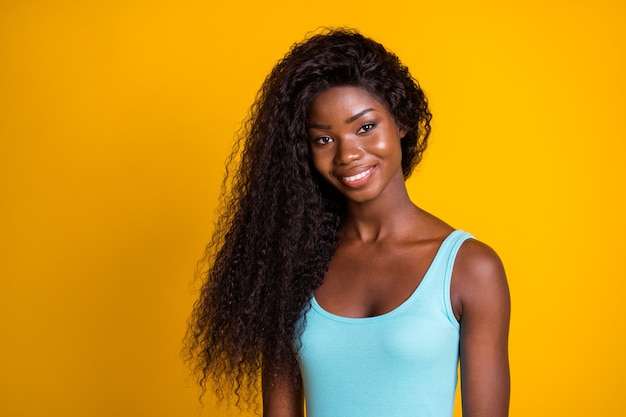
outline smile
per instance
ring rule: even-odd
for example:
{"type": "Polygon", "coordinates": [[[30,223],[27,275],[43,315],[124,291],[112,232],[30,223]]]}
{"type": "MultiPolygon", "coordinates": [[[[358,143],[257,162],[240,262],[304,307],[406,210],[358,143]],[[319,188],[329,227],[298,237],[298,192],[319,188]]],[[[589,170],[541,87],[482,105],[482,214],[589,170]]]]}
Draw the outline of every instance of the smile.
{"type": "Polygon", "coordinates": [[[342,182],[347,183],[347,184],[354,183],[367,177],[372,173],[373,167],[371,167],[365,171],[355,175],[346,177],[341,177],[342,182]]]}

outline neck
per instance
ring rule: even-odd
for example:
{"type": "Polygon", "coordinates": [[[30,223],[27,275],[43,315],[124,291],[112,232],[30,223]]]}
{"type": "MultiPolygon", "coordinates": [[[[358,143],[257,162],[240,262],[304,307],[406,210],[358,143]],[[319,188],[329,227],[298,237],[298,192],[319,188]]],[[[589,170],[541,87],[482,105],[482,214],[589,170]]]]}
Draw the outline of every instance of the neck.
{"type": "Polygon", "coordinates": [[[392,183],[383,193],[374,200],[362,203],[348,202],[346,215],[341,233],[342,239],[352,239],[364,242],[375,242],[384,240],[401,238],[410,230],[416,215],[420,210],[410,199],[402,175],[392,183]]]}

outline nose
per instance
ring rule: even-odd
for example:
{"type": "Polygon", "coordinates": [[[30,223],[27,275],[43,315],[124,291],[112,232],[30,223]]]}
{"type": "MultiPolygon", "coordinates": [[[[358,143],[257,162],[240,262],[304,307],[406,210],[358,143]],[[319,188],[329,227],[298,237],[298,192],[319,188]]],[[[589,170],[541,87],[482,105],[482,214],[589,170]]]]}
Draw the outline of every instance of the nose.
{"type": "Polygon", "coordinates": [[[364,152],[356,141],[351,139],[339,139],[336,148],[335,160],[336,164],[347,165],[354,161],[359,160],[364,154],[364,152]]]}

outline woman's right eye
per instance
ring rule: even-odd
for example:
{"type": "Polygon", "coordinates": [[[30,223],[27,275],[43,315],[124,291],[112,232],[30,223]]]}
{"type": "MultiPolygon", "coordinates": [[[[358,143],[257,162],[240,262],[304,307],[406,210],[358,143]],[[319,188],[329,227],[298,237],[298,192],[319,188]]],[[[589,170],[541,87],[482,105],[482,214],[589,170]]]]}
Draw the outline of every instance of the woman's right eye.
{"type": "Polygon", "coordinates": [[[323,137],[319,137],[314,140],[315,143],[321,145],[325,145],[330,143],[334,141],[333,140],[331,137],[325,136],[321,136],[323,137]]]}

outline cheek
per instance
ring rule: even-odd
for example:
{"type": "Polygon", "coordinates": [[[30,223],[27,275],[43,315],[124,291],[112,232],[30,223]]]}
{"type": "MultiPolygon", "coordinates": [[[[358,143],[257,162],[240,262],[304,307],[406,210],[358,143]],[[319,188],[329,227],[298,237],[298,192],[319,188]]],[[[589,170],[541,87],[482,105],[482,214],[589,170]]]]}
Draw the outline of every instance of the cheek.
{"type": "Polygon", "coordinates": [[[327,159],[324,154],[323,152],[311,150],[311,158],[312,164],[316,171],[324,176],[327,170],[327,159]]]}
{"type": "Polygon", "coordinates": [[[394,137],[385,137],[378,141],[375,146],[377,152],[388,157],[392,157],[402,159],[401,139],[394,137]]]}

